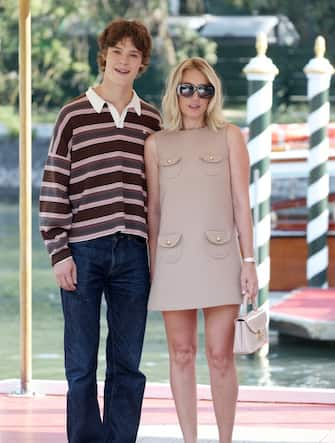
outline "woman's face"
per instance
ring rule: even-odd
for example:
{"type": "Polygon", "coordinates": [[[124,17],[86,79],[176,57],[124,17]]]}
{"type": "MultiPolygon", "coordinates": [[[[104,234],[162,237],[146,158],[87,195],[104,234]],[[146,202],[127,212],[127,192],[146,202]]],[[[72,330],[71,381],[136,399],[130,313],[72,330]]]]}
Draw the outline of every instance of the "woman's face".
{"type": "MultiPolygon", "coordinates": [[[[199,121],[203,122],[205,118],[205,114],[209,104],[210,98],[199,98],[197,91],[190,97],[178,96],[180,112],[181,112],[183,119],[187,118],[187,119],[199,121]]],[[[182,77],[181,83],[190,83],[196,86],[203,84],[210,84],[206,76],[198,70],[193,68],[185,71],[182,77]]]]}

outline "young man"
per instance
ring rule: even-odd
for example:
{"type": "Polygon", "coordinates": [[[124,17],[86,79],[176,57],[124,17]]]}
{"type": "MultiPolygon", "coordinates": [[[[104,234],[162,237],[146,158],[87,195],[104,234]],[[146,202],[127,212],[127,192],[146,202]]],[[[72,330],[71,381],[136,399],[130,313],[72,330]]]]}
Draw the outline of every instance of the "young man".
{"type": "Polygon", "coordinates": [[[62,108],[56,123],[42,182],[40,202],[40,229],[51,259],[57,282],[60,287],[65,324],[64,340],[66,377],[68,382],[67,409],[67,430],[69,443],[133,443],[136,439],[146,378],[139,370],[146,319],[149,277],[146,241],[147,236],[146,215],[146,191],[143,155],[144,141],[149,134],[160,129],[160,115],[156,109],[139,98],[133,89],[133,81],[148,65],[151,48],[151,38],[145,26],[136,21],[117,20],[110,23],[99,38],[99,64],[103,74],[102,82],[62,108]],[[102,292],[106,298],[108,332],[106,350],[106,368],[103,416],[101,420],[97,396],[96,370],[99,340],[100,312],[102,292]]]}

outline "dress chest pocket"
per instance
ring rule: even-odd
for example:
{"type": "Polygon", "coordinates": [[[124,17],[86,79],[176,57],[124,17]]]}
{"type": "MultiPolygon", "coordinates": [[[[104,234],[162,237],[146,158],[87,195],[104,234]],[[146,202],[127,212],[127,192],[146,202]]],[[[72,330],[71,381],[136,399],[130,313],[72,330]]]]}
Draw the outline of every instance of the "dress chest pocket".
{"type": "Polygon", "coordinates": [[[223,172],[226,162],[226,161],[221,153],[209,152],[206,153],[201,155],[200,158],[201,166],[204,172],[208,175],[217,175],[223,172]]]}
{"type": "Polygon", "coordinates": [[[180,155],[171,155],[171,156],[164,158],[160,159],[159,163],[160,171],[162,178],[171,179],[178,177],[180,175],[182,167],[182,159],[180,155]]]}

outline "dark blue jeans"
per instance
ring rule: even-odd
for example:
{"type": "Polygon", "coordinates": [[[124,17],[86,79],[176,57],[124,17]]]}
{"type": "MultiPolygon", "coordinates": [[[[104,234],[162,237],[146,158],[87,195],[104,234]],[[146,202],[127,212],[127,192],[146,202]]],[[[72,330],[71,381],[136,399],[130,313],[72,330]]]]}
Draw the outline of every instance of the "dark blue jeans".
{"type": "Polygon", "coordinates": [[[105,237],[71,244],[72,254],[77,267],[78,281],[76,291],[61,291],[65,324],[64,339],[66,377],[68,382],[67,407],[67,431],[69,443],[135,443],[139,423],[145,383],[145,377],[139,370],[146,321],[149,286],[149,277],[147,249],[145,240],[135,236],[118,233],[105,237]],[[100,315],[101,301],[103,292],[106,300],[108,332],[106,350],[106,368],[103,419],[101,419],[97,395],[97,386],[96,375],[100,328],[100,315]]]}

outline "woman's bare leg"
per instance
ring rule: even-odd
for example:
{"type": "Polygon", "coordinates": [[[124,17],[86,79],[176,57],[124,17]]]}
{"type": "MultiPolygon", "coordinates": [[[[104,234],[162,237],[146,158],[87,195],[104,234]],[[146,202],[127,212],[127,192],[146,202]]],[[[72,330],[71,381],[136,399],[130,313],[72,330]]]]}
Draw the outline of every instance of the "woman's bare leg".
{"type": "Polygon", "coordinates": [[[196,443],[197,439],[197,413],[196,382],[195,365],[197,345],[197,310],[181,310],[179,311],[167,311],[163,312],[168,344],[170,359],[170,382],[179,421],[182,430],[185,443],[196,443]]]}
{"type": "Polygon", "coordinates": [[[237,377],[233,352],[234,324],[234,320],[237,316],[239,311],[239,305],[228,305],[204,309],[205,327],[206,357],[208,361],[212,395],[216,419],[218,427],[220,443],[231,443],[234,423],[238,389],[237,377]]]}

